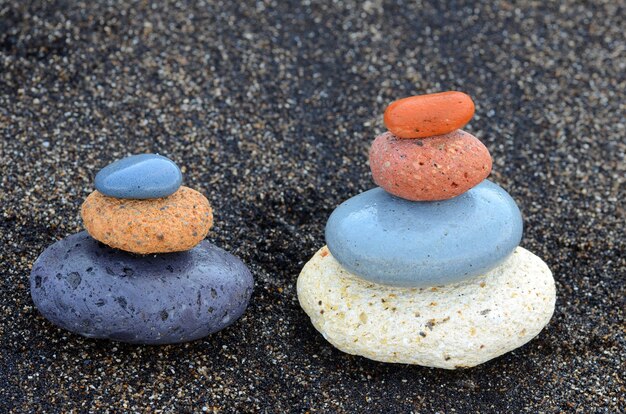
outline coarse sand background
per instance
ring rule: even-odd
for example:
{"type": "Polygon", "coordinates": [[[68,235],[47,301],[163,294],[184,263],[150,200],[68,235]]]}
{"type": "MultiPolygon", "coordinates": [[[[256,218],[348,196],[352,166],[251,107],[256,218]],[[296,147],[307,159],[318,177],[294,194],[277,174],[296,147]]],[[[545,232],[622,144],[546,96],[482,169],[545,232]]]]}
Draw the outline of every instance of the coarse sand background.
{"type": "Polygon", "coordinates": [[[547,412],[615,413],[625,411],[625,303],[626,243],[624,233],[625,72],[624,3],[612,0],[588,2],[430,1],[289,1],[153,2],[0,0],[0,412],[201,412],[412,412],[547,412]],[[297,303],[295,281],[302,266],[324,242],[323,231],[328,214],[342,201],[373,186],[367,163],[367,147],[383,129],[382,116],[386,104],[402,96],[453,89],[468,92],[476,101],[476,115],[466,129],[484,142],[495,160],[491,178],[509,191],[519,204],[526,224],[522,245],[542,257],[554,272],[558,295],[556,313],[545,331],[524,347],[474,369],[454,371],[378,363],[336,351],[315,330],[297,303]],[[55,328],[38,314],[29,295],[28,278],[32,262],[50,243],[82,229],[78,208],[92,189],[96,171],[117,158],[143,152],[159,152],[182,166],[185,184],[204,193],[214,206],[216,224],[208,236],[214,243],[240,256],[250,267],[257,281],[248,312],[235,325],[206,339],[179,346],[143,347],[86,339],[55,328]]]}

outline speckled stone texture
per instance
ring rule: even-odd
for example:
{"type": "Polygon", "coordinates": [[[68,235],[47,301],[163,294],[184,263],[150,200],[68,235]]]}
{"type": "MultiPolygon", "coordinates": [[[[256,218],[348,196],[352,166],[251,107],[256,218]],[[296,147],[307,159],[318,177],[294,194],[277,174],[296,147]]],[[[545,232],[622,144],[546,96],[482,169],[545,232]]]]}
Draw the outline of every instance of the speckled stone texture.
{"type": "Polygon", "coordinates": [[[192,341],[220,330],[236,321],[244,312],[250,298],[254,282],[249,270],[239,259],[206,241],[186,252],[141,256],[110,248],[92,238],[84,231],[58,241],[44,251],[33,265],[30,279],[31,293],[37,309],[55,325],[90,338],[100,338],[123,342],[155,345],[192,341]]]}
{"type": "Polygon", "coordinates": [[[545,263],[526,249],[518,247],[502,265],[474,278],[458,283],[429,288],[406,288],[392,287],[368,282],[351,273],[338,262],[324,245],[304,267],[298,279],[297,288],[299,302],[316,328],[329,342],[342,351],[384,362],[422,365],[448,369],[470,368],[490,360],[525,344],[538,334],[548,322],[553,314],[556,295],[553,276],[545,263]]]}
{"type": "Polygon", "coordinates": [[[478,184],[488,176],[492,167],[492,161],[488,149],[475,137],[460,129],[448,134],[419,139],[400,139],[389,132],[379,135],[373,142],[369,152],[369,162],[373,180],[387,192],[408,200],[419,201],[446,200],[462,194],[478,184]]]}
{"type": "Polygon", "coordinates": [[[626,404],[624,335],[626,248],[623,231],[626,164],[622,104],[624,100],[623,10],[615,0],[545,2],[517,1],[347,1],[335,2],[272,1],[122,2],[30,2],[5,0],[0,7],[0,310],[0,412],[116,411],[211,412],[345,412],[618,413],[626,404]],[[522,245],[546,261],[556,278],[558,301],[549,328],[524,347],[472,369],[451,372],[420,367],[379,363],[337,351],[317,332],[297,302],[295,281],[303,266],[324,242],[324,223],[337,204],[373,186],[366,155],[373,139],[385,130],[381,116],[389,103],[401,97],[444,90],[465,90],[476,103],[476,115],[464,129],[484,142],[494,159],[491,177],[519,202],[526,223],[522,245]],[[82,230],[78,207],[92,190],[94,174],[105,164],[132,154],[151,152],[178,161],[188,187],[202,189],[217,214],[208,240],[241,258],[251,269],[257,283],[248,309],[237,323],[203,340],[179,346],[141,347],[91,340],[54,328],[33,308],[27,279],[37,255],[55,241],[82,230]]]}
{"type": "Polygon", "coordinates": [[[168,197],[144,200],[132,199],[122,199],[105,196],[97,191],[92,192],[84,201],[80,210],[84,225],[91,236],[109,246],[129,252],[141,254],[164,253],[189,250],[205,238],[213,224],[213,213],[210,203],[204,195],[193,189],[184,186],[168,197]]]}

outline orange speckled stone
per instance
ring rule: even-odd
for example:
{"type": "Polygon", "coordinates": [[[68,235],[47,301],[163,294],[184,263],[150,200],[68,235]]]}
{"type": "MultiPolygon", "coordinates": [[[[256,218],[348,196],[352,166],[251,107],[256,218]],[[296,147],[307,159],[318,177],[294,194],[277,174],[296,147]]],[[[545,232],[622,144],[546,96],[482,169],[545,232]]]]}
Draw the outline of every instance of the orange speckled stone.
{"type": "Polygon", "coordinates": [[[200,193],[182,185],[177,191],[168,197],[142,200],[132,199],[119,199],[105,196],[97,191],[91,193],[81,207],[81,215],[87,230],[92,237],[101,242],[112,247],[134,253],[144,254],[172,252],[189,250],[205,238],[213,223],[212,209],[207,199],[200,193]]]}
{"type": "Polygon", "coordinates": [[[387,128],[395,135],[400,138],[422,138],[446,134],[466,125],[474,114],[475,106],[471,98],[465,93],[453,91],[408,97],[394,101],[386,109],[384,115],[384,122],[387,128]]]}
{"type": "Polygon", "coordinates": [[[369,155],[370,166],[375,183],[388,192],[402,198],[414,201],[429,201],[449,199],[462,194],[478,184],[488,176],[492,167],[492,160],[488,150],[476,137],[462,130],[457,130],[449,134],[422,139],[399,139],[389,132],[379,135],[372,144],[369,155]]]}

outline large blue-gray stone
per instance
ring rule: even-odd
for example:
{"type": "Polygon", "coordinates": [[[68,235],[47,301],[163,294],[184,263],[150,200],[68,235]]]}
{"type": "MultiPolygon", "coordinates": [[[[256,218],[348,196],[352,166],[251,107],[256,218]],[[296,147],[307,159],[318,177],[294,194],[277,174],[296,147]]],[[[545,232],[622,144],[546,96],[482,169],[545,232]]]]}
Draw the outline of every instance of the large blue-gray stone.
{"type": "Polygon", "coordinates": [[[486,180],[460,196],[445,201],[423,202],[408,201],[394,196],[379,188],[369,190],[342,203],[331,215],[326,226],[326,242],[331,253],[346,269],[367,280],[382,284],[411,287],[422,287],[442,285],[463,280],[483,273],[497,266],[517,247],[521,239],[523,226],[520,212],[516,204],[506,191],[492,182],[486,180]]]}
{"type": "Polygon", "coordinates": [[[56,242],[42,253],[33,266],[30,278],[31,294],[34,302],[41,314],[54,324],[68,330],[90,338],[102,338],[125,342],[147,344],[164,344],[184,342],[200,338],[222,329],[231,324],[241,316],[247,306],[253,287],[253,279],[248,269],[239,259],[205,240],[189,251],[157,255],[141,256],[110,248],[96,241],[83,231],[56,242]]]}
{"type": "Polygon", "coordinates": [[[177,191],[182,182],[182,173],[176,164],[166,157],[155,154],[141,154],[127,157],[112,163],[99,171],[95,178],[95,187],[101,193],[107,196],[126,199],[149,199],[166,197],[177,191]]]}

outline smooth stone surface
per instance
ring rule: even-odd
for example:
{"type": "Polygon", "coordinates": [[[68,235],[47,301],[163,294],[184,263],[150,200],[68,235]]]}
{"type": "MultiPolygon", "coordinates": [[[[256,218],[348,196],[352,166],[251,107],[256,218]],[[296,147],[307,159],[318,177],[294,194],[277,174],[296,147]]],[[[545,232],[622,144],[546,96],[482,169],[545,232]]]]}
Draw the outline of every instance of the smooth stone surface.
{"type": "Polygon", "coordinates": [[[462,127],[470,121],[475,111],[475,106],[471,98],[465,93],[453,91],[439,93],[413,96],[393,101],[386,109],[384,115],[384,122],[387,128],[395,135],[401,138],[422,138],[446,134],[462,127]]]}
{"type": "Polygon", "coordinates": [[[114,162],[99,171],[95,178],[95,189],[106,196],[125,199],[150,199],[166,197],[177,191],[182,182],[182,173],[176,164],[168,158],[157,154],[142,154],[130,156],[114,162]]]}
{"type": "Polygon", "coordinates": [[[399,139],[389,131],[375,138],[369,152],[369,162],[374,181],[386,191],[399,197],[414,201],[431,201],[448,199],[460,195],[484,180],[491,172],[492,160],[488,150],[476,137],[462,130],[457,130],[447,134],[423,139],[399,139]]]}
{"type": "Polygon", "coordinates": [[[92,237],[112,247],[139,254],[162,253],[190,250],[205,238],[213,223],[212,208],[204,195],[183,185],[177,192],[167,197],[147,200],[121,199],[104,196],[96,190],[88,196],[81,208],[81,214],[85,227],[92,237]]]}
{"type": "Polygon", "coordinates": [[[492,182],[486,180],[462,195],[449,200],[433,202],[412,202],[394,196],[379,188],[369,190],[342,203],[331,215],[326,226],[326,242],[331,252],[340,263],[350,271],[370,281],[389,285],[420,287],[442,285],[455,282],[481,274],[500,264],[518,245],[521,239],[523,223],[519,209],[507,192],[492,182]]]}
{"type": "Polygon", "coordinates": [[[400,288],[371,283],[359,278],[342,267],[324,247],[305,265],[297,281],[297,291],[300,304],[310,318],[316,329],[334,346],[344,352],[384,362],[411,364],[450,369],[470,367],[483,363],[521,346],[537,335],[549,321],[554,311],[556,294],[554,280],[548,267],[540,258],[520,247],[501,265],[481,276],[467,281],[436,288],[400,288]]]}
{"type": "Polygon", "coordinates": [[[191,341],[220,330],[231,324],[241,316],[247,306],[253,287],[253,278],[246,266],[236,257],[206,241],[202,241],[196,248],[186,252],[147,256],[139,256],[112,249],[96,241],[83,231],[56,242],[42,253],[33,266],[30,278],[30,284],[33,301],[43,316],[57,326],[87,337],[143,344],[165,344],[191,341]]]}

